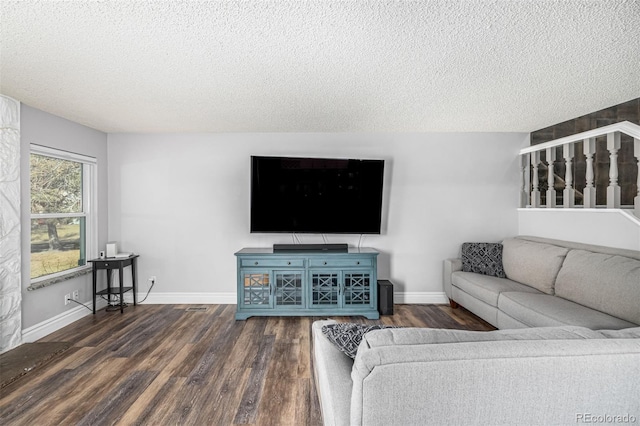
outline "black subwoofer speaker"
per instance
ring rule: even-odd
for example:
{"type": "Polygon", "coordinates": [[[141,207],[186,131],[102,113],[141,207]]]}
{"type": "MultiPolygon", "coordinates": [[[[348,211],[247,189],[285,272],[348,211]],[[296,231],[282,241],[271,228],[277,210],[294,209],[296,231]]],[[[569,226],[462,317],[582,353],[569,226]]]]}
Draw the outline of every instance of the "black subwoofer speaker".
{"type": "Polygon", "coordinates": [[[378,310],[381,315],[393,315],[393,307],[394,303],[393,296],[393,284],[388,280],[378,280],[378,310]]]}

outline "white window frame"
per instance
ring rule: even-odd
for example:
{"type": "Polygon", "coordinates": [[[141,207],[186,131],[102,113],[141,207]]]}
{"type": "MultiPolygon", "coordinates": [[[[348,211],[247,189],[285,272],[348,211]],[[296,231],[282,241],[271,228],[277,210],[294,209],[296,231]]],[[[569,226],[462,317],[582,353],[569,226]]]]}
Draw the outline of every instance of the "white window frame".
{"type": "MultiPolygon", "coordinates": [[[[97,230],[98,226],[97,209],[97,158],[34,144],[30,144],[30,154],[39,155],[62,160],[77,162],[82,164],[83,180],[83,211],[80,213],[71,213],[63,215],[66,217],[85,217],[85,248],[86,264],[77,267],[31,279],[32,284],[53,280],[57,281],[64,280],[67,275],[71,278],[76,275],[79,271],[90,270],[92,265],[87,261],[97,257],[97,247],[98,241],[97,230]]],[[[38,214],[30,213],[30,224],[33,219],[60,217],[59,213],[47,214],[38,214]]]]}

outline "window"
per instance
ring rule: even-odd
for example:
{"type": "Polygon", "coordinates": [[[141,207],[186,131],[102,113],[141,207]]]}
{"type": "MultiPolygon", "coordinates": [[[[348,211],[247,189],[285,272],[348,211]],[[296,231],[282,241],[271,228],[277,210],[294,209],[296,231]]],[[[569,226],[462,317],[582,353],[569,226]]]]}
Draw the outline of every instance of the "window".
{"type": "Polygon", "coordinates": [[[31,145],[30,163],[31,255],[31,281],[39,281],[59,277],[86,267],[88,258],[95,257],[97,240],[96,235],[97,214],[95,204],[96,159],[36,145],[31,145]]]}

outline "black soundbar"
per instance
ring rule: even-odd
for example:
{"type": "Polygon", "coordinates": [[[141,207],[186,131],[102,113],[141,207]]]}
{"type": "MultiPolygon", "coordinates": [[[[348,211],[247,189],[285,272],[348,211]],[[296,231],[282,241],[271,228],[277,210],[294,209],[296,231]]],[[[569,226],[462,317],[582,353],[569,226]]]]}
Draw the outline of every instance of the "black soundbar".
{"type": "Polygon", "coordinates": [[[338,243],[334,244],[273,244],[273,252],[316,252],[320,251],[327,252],[348,252],[348,243],[338,243]]]}

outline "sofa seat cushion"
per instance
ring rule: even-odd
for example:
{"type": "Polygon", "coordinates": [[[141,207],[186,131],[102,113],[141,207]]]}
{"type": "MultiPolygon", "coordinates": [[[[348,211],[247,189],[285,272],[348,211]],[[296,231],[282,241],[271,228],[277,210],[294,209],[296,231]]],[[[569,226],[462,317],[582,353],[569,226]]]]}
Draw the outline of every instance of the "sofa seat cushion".
{"type": "Polygon", "coordinates": [[[596,310],[608,313],[614,316],[636,324],[640,324],[640,260],[626,257],[580,250],[571,250],[567,255],[563,266],[558,275],[555,286],[556,295],[596,310]]]}
{"type": "Polygon", "coordinates": [[[533,288],[505,278],[501,278],[469,272],[459,271],[452,274],[452,285],[462,290],[472,296],[494,307],[498,307],[498,297],[500,293],[507,291],[517,291],[522,292],[541,293],[533,288]]]}
{"type": "Polygon", "coordinates": [[[562,298],[541,293],[536,294],[528,292],[504,292],[499,295],[498,306],[499,310],[520,322],[532,327],[543,327],[567,325],[573,325],[585,327],[595,330],[604,329],[619,329],[633,327],[637,325],[562,298]]]}
{"type": "Polygon", "coordinates": [[[568,248],[537,242],[528,241],[515,238],[512,238],[503,240],[503,252],[502,257],[504,270],[508,278],[535,288],[540,291],[549,294],[554,294],[554,284],[559,271],[569,250],[568,248]]]}

